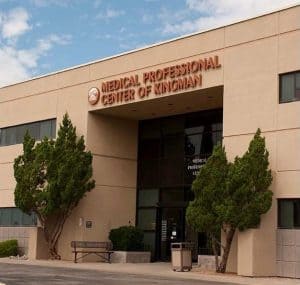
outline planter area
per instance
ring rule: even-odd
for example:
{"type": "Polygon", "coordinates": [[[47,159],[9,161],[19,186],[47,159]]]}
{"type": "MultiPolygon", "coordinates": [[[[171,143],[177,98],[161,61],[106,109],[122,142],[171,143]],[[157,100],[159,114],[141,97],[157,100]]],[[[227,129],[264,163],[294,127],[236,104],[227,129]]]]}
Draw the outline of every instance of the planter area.
{"type": "Polygon", "coordinates": [[[111,263],[150,263],[151,256],[151,252],[141,251],[114,251],[114,252],[111,256],[111,263]]]}
{"type": "Polygon", "coordinates": [[[198,266],[201,268],[206,269],[210,269],[214,270],[215,268],[215,257],[211,255],[198,255],[198,266]]]}

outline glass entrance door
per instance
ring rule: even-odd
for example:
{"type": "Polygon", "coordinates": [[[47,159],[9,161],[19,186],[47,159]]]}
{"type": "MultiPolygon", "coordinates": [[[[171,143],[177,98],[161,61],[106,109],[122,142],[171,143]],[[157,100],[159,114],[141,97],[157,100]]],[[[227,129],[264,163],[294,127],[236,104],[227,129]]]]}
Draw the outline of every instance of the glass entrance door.
{"type": "Polygon", "coordinates": [[[214,145],[222,139],[222,110],[213,110],[142,121],[139,122],[139,131],[137,197],[137,226],[144,231],[144,242],[146,246],[152,252],[152,260],[170,260],[170,242],[191,241],[196,244],[197,234],[185,226],[185,210],[188,204],[194,198],[191,189],[191,185],[199,170],[211,153],[214,145]]]}
{"type": "Polygon", "coordinates": [[[171,248],[171,243],[184,241],[184,230],[185,212],[184,208],[168,208],[158,208],[159,225],[160,229],[158,232],[158,240],[161,246],[157,247],[158,250],[158,259],[162,261],[169,261],[171,257],[171,253],[170,246],[171,248]]]}

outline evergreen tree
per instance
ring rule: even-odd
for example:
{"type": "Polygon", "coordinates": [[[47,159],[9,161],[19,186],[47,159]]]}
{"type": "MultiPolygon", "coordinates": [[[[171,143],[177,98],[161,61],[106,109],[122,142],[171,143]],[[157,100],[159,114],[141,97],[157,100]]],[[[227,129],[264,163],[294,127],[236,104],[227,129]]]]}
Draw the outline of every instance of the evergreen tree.
{"type": "Polygon", "coordinates": [[[15,190],[15,205],[26,213],[34,212],[37,216],[44,232],[45,239],[48,245],[50,257],[54,259],[61,259],[57,251],[57,244],[63,229],[65,222],[79,202],[86,194],[94,188],[95,181],[91,179],[92,175],[92,156],[90,152],[85,150],[85,145],[83,135],[79,139],[76,134],[76,129],[73,125],[67,114],[64,117],[56,140],[50,140],[45,138],[40,142],[36,144],[34,139],[27,133],[24,138],[23,147],[23,154],[16,158],[14,164],[14,173],[17,184],[15,190]]]}
{"type": "Polygon", "coordinates": [[[211,226],[215,229],[218,225],[224,235],[224,244],[220,244],[223,250],[221,263],[219,265],[218,260],[216,256],[216,271],[225,273],[228,258],[233,238],[236,230],[243,231],[258,226],[262,215],[270,209],[272,202],[272,193],[269,189],[272,182],[272,177],[268,159],[269,154],[265,146],[265,140],[261,135],[260,129],[258,129],[248,148],[247,152],[240,158],[236,157],[234,163],[225,165],[226,157],[224,148],[221,155],[215,155],[220,152],[220,146],[217,146],[211,158],[213,163],[209,163],[210,159],[200,172],[194,183],[192,188],[195,193],[195,200],[190,203],[187,213],[187,219],[198,230],[205,231],[211,236],[211,226]],[[223,176],[222,175],[222,168],[217,166],[224,165],[223,176]],[[203,205],[210,202],[211,208],[203,205]],[[217,177],[215,182],[211,177],[217,177]],[[202,184],[197,182],[202,180],[202,184]],[[217,178],[220,179],[216,184],[217,178]]]}
{"type": "Polygon", "coordinates": [[[186,212],[186,218],[188,223],[193,226],[194,229],[199,232],[206,232],[207,236],[211,239],[212,248],[215,256],[216,270],[218,269],[219,263],[218,258],[220,246],[220,242],[219,238],[221,229],[221,224],[219,214],[217,210],[218,205],[222,204],[222,200],[226,192],[226,179],[228,174],[229,168],[224,147],[223,148],[219,143],[214,149],[212,154],[207,161],[205,165],[201,168],[199,173],[193,183],[192,188],[195,198],[192,202],[190,202],[186,212]]]}

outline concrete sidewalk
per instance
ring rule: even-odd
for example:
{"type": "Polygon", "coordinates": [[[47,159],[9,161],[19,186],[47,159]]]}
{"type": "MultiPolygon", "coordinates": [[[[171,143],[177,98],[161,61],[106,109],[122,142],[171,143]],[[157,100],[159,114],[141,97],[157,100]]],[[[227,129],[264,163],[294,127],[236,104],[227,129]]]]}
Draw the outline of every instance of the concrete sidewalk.
{"type": "Polygon", "coordinates": [[[50,267],[56,267],[73,269],[90,270],[103,271],[103,272],[135,274],[160,277],[187,279],[198,280],[233,283],[237,284],[266,285],[289,285],[300,284],[300,279],[294,279],[273,277],[267,278],[257,278],[243,277],[232,274],[218,274],[214,272],[206,272],[200,271],[198,267],[194,267],[191,272],[173,272],[170,263],[154,263],[132,264],[124,264],[116,263],[112,264],[104,263],[78,263],[76,264],[70,261],[37,260],[22,260],[6,258],[0,258],[0,264],[2,263],[30,265],[50,267]]]}

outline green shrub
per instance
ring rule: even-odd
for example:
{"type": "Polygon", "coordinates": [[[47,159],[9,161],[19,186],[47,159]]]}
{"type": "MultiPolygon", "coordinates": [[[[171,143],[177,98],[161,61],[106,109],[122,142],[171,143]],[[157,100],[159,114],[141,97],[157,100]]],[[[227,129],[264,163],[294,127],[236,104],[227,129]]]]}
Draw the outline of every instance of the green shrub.
{"type": "Polygon", "coordinates": [[[116,229],[112,229],[110,232],[109,237],[113,245],[113,249],[115,250],[126,251],[143,251],[144,249],[143,239],[144,237],[143,231],[132,226],[123,226],[116,229]]]}
{"type": "Polygon", "coordinates": [[[0,242],[0,257],[16,256],[18,253],[18,244],[17,240],[5,240],[7,241],[0,242]]]}

